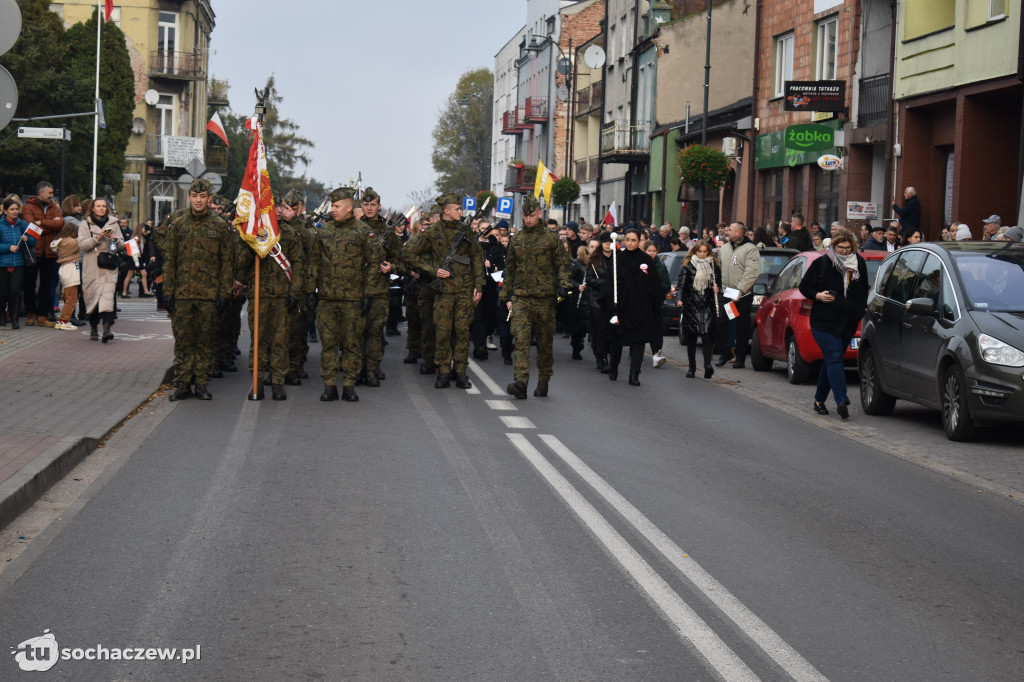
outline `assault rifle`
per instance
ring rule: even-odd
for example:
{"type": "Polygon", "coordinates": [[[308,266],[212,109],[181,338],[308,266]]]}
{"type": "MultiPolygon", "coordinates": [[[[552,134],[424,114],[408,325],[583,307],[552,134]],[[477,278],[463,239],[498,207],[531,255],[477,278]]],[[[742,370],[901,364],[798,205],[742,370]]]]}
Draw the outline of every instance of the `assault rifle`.
{"type": "Polygon", "coordinates": [[[398,225],[406,223],[413,214],[418,210],[417,206],[413,205],[403,214],[397,213],[393,213],[387,216],[385,222],[387,229],[377,239],[379,246],[384,247],[388,239],[395,231],[398,225]]]}
{"type": "MultiPolygon", "coordinates": [[[[466,265],[470,265],[470,259],[466,257],[457,254],[457,250],[471,228],[473,222],[483,217],[490,202],[490,197],[484,200],[480,207],[472,216],[463,218],[461,226],[439,268],[450,272],[451,263],[454,262],[466,265]]],[[[443,279],[436,278],[431,281],[429,286],[437,293],[441,293],[443,279]]]]}
{"type": "Polygon", "coordinates": [[[331,207],[331,202],[327,198],[306,220],[304,225],[308,228],[312,227],[327,215],[331,207]]]}

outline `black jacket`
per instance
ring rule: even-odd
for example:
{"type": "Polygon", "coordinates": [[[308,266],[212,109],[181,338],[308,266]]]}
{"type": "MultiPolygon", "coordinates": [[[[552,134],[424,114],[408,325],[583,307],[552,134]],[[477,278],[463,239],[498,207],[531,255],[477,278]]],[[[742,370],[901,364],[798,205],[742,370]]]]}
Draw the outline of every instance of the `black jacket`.
{"type": "Polygon", "coordinates": [[[913,230],[920,227],[921,217],[921,205],[917,196],[913,196],[907,199],[902,209],[894,203],[892,207],[895,213],[899,216],[899,220],[902,230],[901,229],[904,240],[909,237],[913,230]]]}
{"type": "Polygon", "coordinates": [[[614,283],[611,276],[604,287],[606,299],[609,307],[618,318],[619,323],[611,328],[622,344],[645,343],[652,338],[655,324],[660,324],[660,315],[663,293],[660,280],[652,259],[643,251],[637,249],[632,251],[622,250],[618,252],[617,276],[618,282],[618,306],[614,305],[614,283]]]}
{"type": "Polygon", "coordinates": [[[837,336],[847,343],[855,334],[858,325],[866,309],[869,286],[867,268],[864,259],[857,253],[859,279],[850,282],[844,296],[843,275],[832,263],[828,255],[824,254],[809,265],[799,287],[800,293],[806,298],[813,301],[810,317],[810,324],[813,329],[837,336]],[[815,299],[816,295],[823,291],[831,291],[835,296],[835,300],[829,304],[815,299]]]}
{"type": "Polygon", "coordinates": [[[784,247],[795,249],[801,252],[806,251],[813,250],[810,233],[805,228],[798,230],[791,230],[788,236],[788,240],[784,247]]]}
{"type": "MultiPolygon", "coordinates": [[[[676,300],[683,303],[680,318],[680,323],[685,333],[692,337],[712,333],[716,327],[718,311],[717,304],[717,298],[710,283],[702,294],[694,289],[694,284],[696,277],[696,266],[691,262],[681,268],[677,281],[676,300]]],[[[714,268],[714,284],[721,286],[721,274],[720,267],[716,264],[714,268]]]]}

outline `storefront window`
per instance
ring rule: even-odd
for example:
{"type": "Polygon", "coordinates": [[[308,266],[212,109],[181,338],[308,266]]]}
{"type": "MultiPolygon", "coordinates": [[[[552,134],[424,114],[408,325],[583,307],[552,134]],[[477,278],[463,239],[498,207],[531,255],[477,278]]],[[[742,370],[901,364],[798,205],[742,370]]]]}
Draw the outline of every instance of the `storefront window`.
{"type": "Polygon", "coordinates": [[[782,198],[783,194],[782,183],[782,169],[777,169],[762,172],[764,191],[764,206],[763,219],[766,224],[774,228],[782,218],[782,198]]]}
{"type": "Polygon", "coordinates": [[[815,217],[821,225],[828,225],[839,219],[839,182],[840,174],[835,171],[828,171],[818,168],[815,180],[815,217]]]}

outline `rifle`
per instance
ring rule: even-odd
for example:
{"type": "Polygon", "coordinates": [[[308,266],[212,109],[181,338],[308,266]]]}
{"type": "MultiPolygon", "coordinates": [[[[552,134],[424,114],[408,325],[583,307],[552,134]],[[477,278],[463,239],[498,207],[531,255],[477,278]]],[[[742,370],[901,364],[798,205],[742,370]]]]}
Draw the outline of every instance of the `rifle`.
{"type": "Polygon", "coordinates": [[[323,202],[305,221],[305,226],[308,228],[315,226],[317,222],[327,215],[332,204],[329,199],[323,202]]]}
{"type": "MultiPolygon", "coordinates": [[[[463,218],[461,227],[439,267],[441,269],[451,272],[450,267],[452,262],[468,265],[470,261],[467,257],[458,255],[457,250],[466,236],[471,227],[473,222],[482,217],[490,201],[489,196],[471,217],[463,218]]],[[[443,279],[437,278],[430,282],[430,287],[437,293],[441,293],[443,279]]]]}
{"type": "Polygon", "coordinates": [[[385,246],[388,238],[394,233],[398,225],[407,222],[411,215],[417,211],[418,207],[413,205],[404,214],[396,213],[392,213],[385,219],[385,223],[388,229],[377,238],[378,244],[381,248],[385,246]]]}

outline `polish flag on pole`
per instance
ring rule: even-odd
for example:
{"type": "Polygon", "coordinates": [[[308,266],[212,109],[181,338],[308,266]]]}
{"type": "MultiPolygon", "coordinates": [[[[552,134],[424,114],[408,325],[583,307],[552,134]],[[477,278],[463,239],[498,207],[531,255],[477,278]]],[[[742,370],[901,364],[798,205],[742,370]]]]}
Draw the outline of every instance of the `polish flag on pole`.
{"type": "Polygon", "coordinates": [[[213,116],[206,126],[206,130],[214,134],[223,141],[225,145],[230,146],[224,127],[218,113],[214,112],[213,116]]]}
{"type": "Polygon", "coordinates": [[[110,21],[112,13],[114,7],[113,0],[105,0],[105,21],[110,21]]]}
{"type": "Polygon", "coordinates": [[[234,223],[244,241],[259,254],[260,258],[267,256],[280,239],[280,230],[277,223],[267,164],[266,152],[263,140],[263,125],[254,117],[247,122],[246,127],[254,133],[246,170],[241,185],[237,200],[237,211],[234,223]]]}
{"type": "Polygon", "coordinates": [[[36,239],[40,238],[43,232],[42,228],[34,223],[30,223],[26,229],[25,234],[29,235],[36,239]]]}
{"type": "Polygon", "coordinates": [[[618,223],[616,207],[615,201],[613,201],[602,221],[603,224],[615,226],[618,223]]]}

